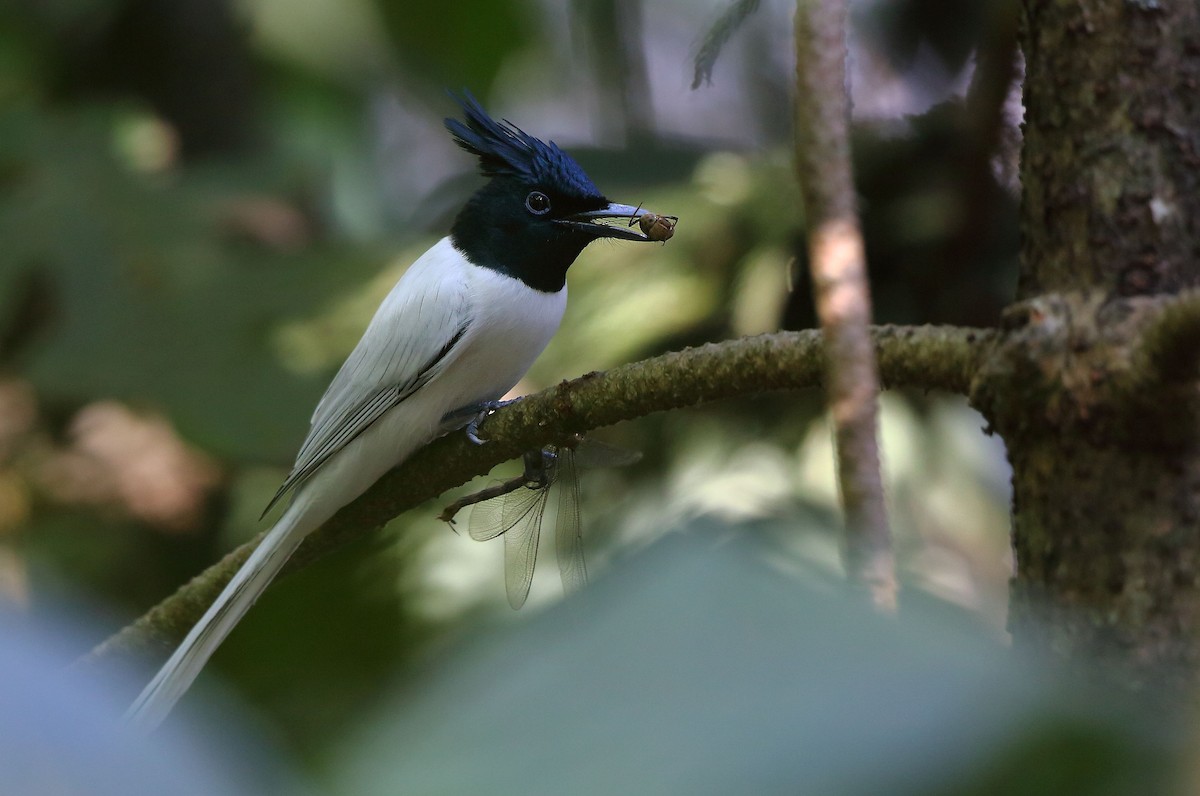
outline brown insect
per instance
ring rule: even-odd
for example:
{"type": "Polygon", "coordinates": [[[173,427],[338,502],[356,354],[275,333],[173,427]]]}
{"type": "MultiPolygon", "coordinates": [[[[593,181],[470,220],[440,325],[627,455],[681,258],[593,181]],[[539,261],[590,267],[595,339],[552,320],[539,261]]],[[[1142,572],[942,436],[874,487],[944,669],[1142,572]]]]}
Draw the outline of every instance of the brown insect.
{"type": "Polygon", "coordinates": [[[639,225],[641,230],[650,240],[664,242],[672,237],[678,218],[673,216],[665,216],[649,213],[639,218],[639,225]]]}
{"type": "Polygon", "coordinates": [[[660,215],[648,212],[630,219],[629,226],[637,222],[642,232],[650,241],[665,242],[673,236],[675,227],[679,217],[660,215]]]}

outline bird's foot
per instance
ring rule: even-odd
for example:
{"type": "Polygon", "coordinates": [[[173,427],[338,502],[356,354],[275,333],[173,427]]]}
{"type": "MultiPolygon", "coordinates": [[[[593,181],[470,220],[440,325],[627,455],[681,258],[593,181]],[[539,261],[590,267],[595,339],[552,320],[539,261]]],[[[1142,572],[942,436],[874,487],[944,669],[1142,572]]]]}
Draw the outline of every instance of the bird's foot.
{"type": "Polygon", "coordinates": [[[466,425],[466,435],[471,442],[477,445],[485,444],[486,440],[479,436],[479,430],[482,423],[497,410],[521,400],[519,398],[501,401],[486,401],[461,407],[448,413],[442,418],[443,422],[447,422],[469,417],[470,419],[466,425]]]}

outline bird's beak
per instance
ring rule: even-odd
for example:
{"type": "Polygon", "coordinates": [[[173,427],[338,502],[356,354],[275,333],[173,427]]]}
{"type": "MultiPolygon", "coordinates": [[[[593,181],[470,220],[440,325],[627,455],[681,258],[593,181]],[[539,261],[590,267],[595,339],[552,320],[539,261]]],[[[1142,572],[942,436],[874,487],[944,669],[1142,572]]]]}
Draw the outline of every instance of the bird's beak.
{"type": "Polygon", "coordinates": [[[611,238],[638,241],[648,241],[652,239],[634,227],[635,222],[642,217],[653,214],[641,208],[623,204],[611,203],[606,207],[598,210],[581,212],[560,220],[556,223],[578,230],[587,232],[597,238],[611,238]],[[624,224],[608,224],[600,222],[608,219],[620,219],[627,222],[624,224]]]}

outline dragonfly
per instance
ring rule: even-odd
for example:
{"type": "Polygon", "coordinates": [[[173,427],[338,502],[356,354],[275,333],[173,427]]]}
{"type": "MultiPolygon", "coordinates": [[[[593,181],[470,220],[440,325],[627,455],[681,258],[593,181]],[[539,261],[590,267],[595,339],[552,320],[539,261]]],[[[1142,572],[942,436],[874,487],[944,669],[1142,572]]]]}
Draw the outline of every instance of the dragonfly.
{"type": "Polygon", "coordinates": [[[508,602],[513,609],[520,609],[526,601],[532,581],[542,523],[552,490],[557,489],[558,497],[555,527],[555,547],[558,566],[565,592],[575,591],[585,584],[587,577],[583,547],[577,467],[590,468],[628,466],[641,459],[641,453],[588,439],[581,439],[569,445],[551,446],[525,453],[522,458],[524,470],[521,475],[492,485],[458,499],[443,510],[439,518],[454,527],[457,513],[467,506],[473,506],[468,528],[469,536],[478,541],[487,541],[503,535],[505,542],[505,579],[508,602]]]}

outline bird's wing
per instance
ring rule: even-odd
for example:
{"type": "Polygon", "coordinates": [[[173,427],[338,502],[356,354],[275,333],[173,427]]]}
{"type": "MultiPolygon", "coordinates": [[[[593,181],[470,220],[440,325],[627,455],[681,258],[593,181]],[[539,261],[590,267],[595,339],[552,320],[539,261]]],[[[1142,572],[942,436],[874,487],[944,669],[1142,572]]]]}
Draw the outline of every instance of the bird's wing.
{"type": "Polygon", "coordinates": [[[406,290],[403,279],[384,302],[356,347],[333,380],[314,412],[309,433],[301,447],[291,472],[264,511],[264,515],[286,494],[316,472],[324,463],[381,417],[433,379],[445,368],[467,331],[469,323],[467,292],[462,285],[444,279],[427,290],[406,290]]]}

